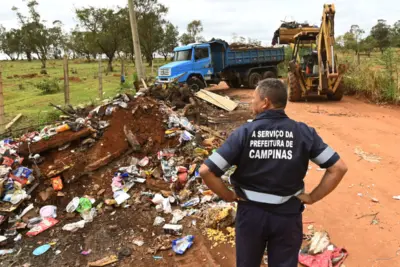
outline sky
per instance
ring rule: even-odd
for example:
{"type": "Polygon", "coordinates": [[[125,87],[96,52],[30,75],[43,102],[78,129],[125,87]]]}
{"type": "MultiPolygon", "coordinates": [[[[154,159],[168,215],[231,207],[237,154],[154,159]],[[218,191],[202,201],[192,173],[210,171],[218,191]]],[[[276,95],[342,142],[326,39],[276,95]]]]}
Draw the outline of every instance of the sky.
{"type": "MultiPolygon", "coordinates": [[[[180,33],[184,33],[189,22],[196,19],[202,21],[204,30],[202,34],[206,40],[216,37],[230,42],[234,33],[243,37],[261,40],[263,45],[269,45],[272,39],[274,31],[278,28],[282,20],[294,20],[319,25],[324,3],[332,3],[336,5],[335,31],[336,36],[343,34],[350,29],[350,25],[357,24],[368,33],[376,23],[378,19],[385,19],[390,25],[400,19],[400,6],[397,0],[333,0],[326,2],[328,0],[308,0],[304,1],[294,0],[158,0],[170,9],[166,18],[179,28],[180,33]]],[[[58,19],[63,22],[65,30],[71,30],[77,23],[74,13],[75,8],[91,6],[98,7],[113,8],[126,5],[128,0],[37,0],[39,4],[38,10],[44,20],[51,22],[58,19]]],[[[22,0],[0,0],[0,24],[7,28],[19,27],[15,12],[11,10],[13,6],[19,7],[22,12],[26,12],[26,3],[22,0]]]]}

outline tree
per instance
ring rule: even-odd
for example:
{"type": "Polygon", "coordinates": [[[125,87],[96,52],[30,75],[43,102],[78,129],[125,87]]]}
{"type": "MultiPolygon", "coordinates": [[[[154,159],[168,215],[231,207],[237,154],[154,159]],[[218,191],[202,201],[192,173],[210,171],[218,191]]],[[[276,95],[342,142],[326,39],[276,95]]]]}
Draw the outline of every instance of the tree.
{"type": "Polygon", "coordinates": [[[391,30],[391,45],[394,47],[400,47],[400,20],[398,20],[393,26],[391,30]]]}
{"type": "Polygon", "coordinates": [[[205,39],[201,36],[198,35],[203,31],[203,29],[202,22],[199,20],[194,20],[188,24],[187,27],[187,33],[182,34],[180,40],[183,45],[186,45],[190,43],[203,42],[204,42],[205,39]]]}
{"type": "Polygon", "coordinates": [[[371,35],[375,40],[379,49],[383,55],[383,51],[390,46],[390,33],[391,29],[390,25],[387,25],[386,20],[384,20],[380,19],[376,25],[371,29],[371,35]]]}
{"type": "Polygon", "coordinates": [[[163,37],[162,44],[161,48],[159,52],[164,58],[166,62],[169,54],[173,52],[173,50],[178,44],[178,39],[179,33],[178,28],[173,25],[171,22],[167,23],[163,32],[163,37]]]}
{"type": "MultiPolygon", "coordinates": [[[[40,14],[36,11],[37,1],[32,0],[27,3],[29,13],[29,17],[24,17],[15,6],[13,9],[17,14],[19,21],[21,25],[21,33],[23,37],[24,49],[31,53],[35,53],[41,61],[42,65],[42,74],[48,73],[46,71],[46,64],[50,50],[58,46],[61,41],[62,37],[62,32],[61,27],[62,25],[60,21],[53,21],[53,27],[47,27],[41,19],[40,14]]],[[[27,54],[27,57],[30,58],[30,55],[27,54]]]]}
{"type": "Polygon", "coordinates": [[[76,29],[71,33],[67,47],[71,50],[75,52],[78,56],[85,57],[90,62],[91,58],[95,59],[97,54],[101,52],[98,46],[96,41],[95,36],[92,32],[83,32],[76,29]]]}
{"type": "Polygon", "coordinates": [[[168,8],[163,5],[156,0],[135,0],[135,7],[138,14],[138,25],[139,37],[143,54],[147,61],[150,67],[152,64],[153,54],[161,48],[163,44],[163,26],[166,22],[164,18],[168,11],[168,8]]]}
{"type": "Polygon", "coordinates": [[[106,55],[108,59],[108,71],[113,72],[112,62],[117,52],[125,42],[125,38],[129,35],[130,28],[127,9],[119,9],[115,11],[111,9],[90,7],[88,8],[76,9],[76,15],[80,23],[81,28],[94,35],[89,38],[93,38],[100,51],[106,55]]]}
{"type": "Polygon", "coordinates": [[[362,52],[367,53],[369,57],[370,55],[370,54],[377,46],[376,40],[371,35],[366,38],[360,41],[359,47],[359,51],[362,52]]]}
{"type": "Polygon", "coordinates": [[[5,27],[0,26],[0,51],[1,51],[9,57],[12,61],[17,60],[18,60],[21,53],[22,53],[21,46],[21,31],[17,29],[11,29],[10,31],[6,31],[5,27]]]}
{"type": "Polygon", "coordinates": [[[352,49],[355,50],[357,55],[359,54],[359,44],[361,40],[361,36],[366,32],[357,25],[352,25],[350,31],[351,34],[353,35],[355,43],[355,47],[352,49]]]}

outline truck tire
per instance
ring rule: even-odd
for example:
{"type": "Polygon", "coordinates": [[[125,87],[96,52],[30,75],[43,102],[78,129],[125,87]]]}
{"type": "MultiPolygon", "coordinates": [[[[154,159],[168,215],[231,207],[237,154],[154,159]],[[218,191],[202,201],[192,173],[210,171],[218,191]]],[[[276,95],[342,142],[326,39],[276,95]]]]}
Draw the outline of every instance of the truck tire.
{"type": "Polygon", "coordinates": [[[187,83],[190,89],[196,92],[201,90],[205,88],[205,85],[203,81],[196,77],[192,77],[188,79],[187,83]]]}
{"type": "Polygon", "coordinates": [[[288,75],[288,97],[289,101],[294,102],[300,101],[301,99],[302,92],[301,91],[300,84],[295,75],[291,72],[289,72],[288,75]]]}
{"type": "Polygon", "coordinates": [[[344,92],[343,84],[341,82],[338,87],[335,93],[328,93],[327,96],[328,100],[335,101],[339,101],[343,98],[344,92]]]}
{"type": "Polygon", "coordinates": [[[265,71],[262,76],[262,79],[273,78],[277,78],[276,74],[272,71],[265,71]]]}
{"type": "Polygon", "coordinates": [[[262,76],[258,73],[256,72],[254,72],[250,74],[248,80],[248,84],[249,88],[254,89],[257,87],[258,83],[262,80],[262,76]]]}
{"type": "Polygon", "coordinates": [[[229,87],[230,88],[240,88],[241,86],[241,85],[237,79],[233,80],[226,81],[226,83],[229,87]]]}

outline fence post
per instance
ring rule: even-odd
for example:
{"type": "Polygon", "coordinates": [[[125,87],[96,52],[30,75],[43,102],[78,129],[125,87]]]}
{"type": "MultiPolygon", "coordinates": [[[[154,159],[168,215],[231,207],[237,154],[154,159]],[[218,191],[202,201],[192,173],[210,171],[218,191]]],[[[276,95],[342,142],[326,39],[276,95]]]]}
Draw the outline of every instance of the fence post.
{"type": "Polygon", "coordinates": [[[2,132],[4,130],[5,122],[4,104],[3,86],[2,79],[2,68],[0,65],[0,128],[2,132]]]}
{"type": "Polygon", "coordinates": [[[70,103],[70,96],[69,79],[69,75],[68,60],[68,56],[66,55],[64,55],[64,59],[63,63],[64,69],[64,91],[65,105],[69,105],[70,103]]]}
{"type": "Polygon", "coordinates": [[[100,53],[99,58],[99,69],[98,73],[99,85],[99,97],[101,101],[103,98],[103,94],[102,77],[102,56],[100,53]]]}

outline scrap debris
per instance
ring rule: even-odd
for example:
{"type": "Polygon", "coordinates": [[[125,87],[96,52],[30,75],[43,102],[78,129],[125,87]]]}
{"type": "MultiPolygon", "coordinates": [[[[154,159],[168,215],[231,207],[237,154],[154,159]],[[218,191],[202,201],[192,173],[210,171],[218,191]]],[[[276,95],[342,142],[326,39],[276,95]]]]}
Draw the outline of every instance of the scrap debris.
{"type": "MultiPolygon", "coordinates": [[[[226,138],[226,134],[215,131],[200,123],[201,100],[185,87],[175,90],[175,96],[158,97],[155,101],[155,87],[150,87],[147,93],[134,95],[120,94],[98,106],[75,108],[71,106],[64,108],[52,105],[64,113],[60,121],[45,127],[41,131],[27,133],[19,138],[10,138],[0,141],[0,198],[0,223],[6,233],[0,236],[1,255],[16,254],[15,244],[27,237],[34,239],[45,231],[51,236],[55,233],[85,231],[90,224],[104,216],[113,216],[118,209],[153,210],[158,216],[151,218],[151,224],[165,234],[157,236],[153,231],[154,243],[145,241],[142,236],[133,235],[132,241],[137,248],[144,246],[148,253],[155,254],[160,251],[173,249],[177,254],[183,254],[194,242],[194,236],[186,232],[196,226],[196,219],[203,218],[206,222],[200,225],[205,229],[211,227],[227,232],[226,242],[234,243],[234,230],[230,227],[234,221],[237,206],[223,202],[202,182],[198,170],[201,164],[226,138]],[[84,190],[78,192],[73,189],[78,181],[84,190]],[[180,105],[173,97],[182,99],[185,105],[180,105]],[[96,183],[89,183],[96,176],[96,183]],[[107,210],[113,211],[105,214],[107,210]]],[[[127,249],[111,251],[112,255],[89,263],[88,266],[105,266],[131,256],[127,249]]],[[[82,246],[78,253],[83,255],[94,254],[95,250],[84,250],[82,246]]],[[[224,174],[224,181],[228,183],[232,170],[224,174]]],[[[118,223],[107,227],[111,231],[118,230],[118,223]]],[[[55,255],[63,252],[55,248],[55,255]]],[[[49,240],[51,246],[56,243],[49,240]]]]}
{"type": "Polygon", "coordinates": [[[381,159],[382,158],[376,155],[365,152],[359,147],[356,147],[354,151],[354,153],[358,155],[360,158],[373,163],[379,163],[381,159]]]}

